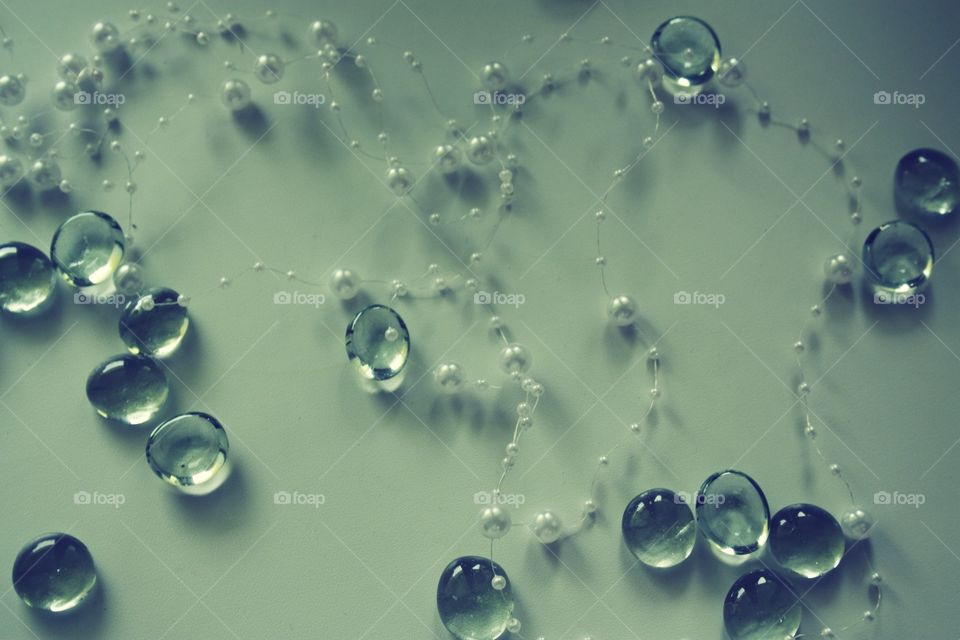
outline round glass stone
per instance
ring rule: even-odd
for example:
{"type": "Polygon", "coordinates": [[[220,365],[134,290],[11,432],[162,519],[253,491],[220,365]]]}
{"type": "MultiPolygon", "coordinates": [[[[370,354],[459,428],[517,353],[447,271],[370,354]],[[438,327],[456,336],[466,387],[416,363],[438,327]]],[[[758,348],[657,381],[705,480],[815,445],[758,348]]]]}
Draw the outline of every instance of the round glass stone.
{"type": "Polygon", "coordinates": [[[732,469],[711,474],[701,486],[696,497],[696,511],[699,529],[703,535],[717,551],[727,555],[745,555],[758,550],[765,544],[769,533],[769,506],[759,485],[747,474],[732,469]]]}
{"type": "Polygon", "coordinates": [[[52,260],[66,280],[77,287],[87,287],[103,283],[110,279],[122,260],[125,250],[124,235],[118,223],[110,216],[104,213],[93,211],[79,213],[69,218],[60,225],[53,236],[50,254],[52,260]]]}
{"type": "Polygon", "coordinates": [[[177,488],[189,492],[194,492],[191,488],[214,482],[226,466],[229,444],[225,430],[217,419],[205,413],[189,412],[174,417],[158,425],[149,437],[146,447],[146,455],[148,463],[157,476],[177,488]]]}
{"type": "Polygon", "coordinates": [[[359,312],[347,327],[346,334],[346,348],[348,356],[363,377],[369,380],[387,380],[399,374],[406,364],[410,349],[410,339],[408,329],[399,314],[391,308],[383,305],[376,304],[367,307],[359,312]]]}
{"type": "Polygon", "coordinates": [[[441,574],[437,590],[437,606],[440,619],[447,630],[458,640],[496,640],[504,634],[515,607],[509,579],[500,565],[487,558],[466,555],[451,562],[441,574]],[[495,575],[503,577],[506,581],[503,590],[493,589],[492,580],[495,575]]]}
{"type": "Polygon", "coordinates": [[[127,304],[119,321],[119,332],[121,338],[131,353],[149,355],[161,358],[167,357],[177,350],[187,332],[189,321],[186,308],[178,303],[179,294],[170,288],[154,288],[145,292],[138,298],[127,304]]]}
{"type": "Polygon", "coordinates": [[[644,564],[657,568],[666,568],[676,566],[690,556],[696,540],[696,524],[691,508],[683,498],[669,489],[656,488],[643,492],[628,503],[622,518],[622,533],[628,548],[644,564]]]}
{"type": "Polygon", "coordinates": [[[769,543],[771,552],[781,567],[805,578],[816,578],[825,574],[837,567],[841,561],[845,548],[844,536],[840,525],[832,515],[820,507],[808,504],[794,504],[779,510],[771,519],[769,543]]]}
{"type": "Polygon", "coordinates": [[[72,609],[85,600],[93,591],[97,578],[92,556],[86,546],[79,539],[64,533],[49,533],[28,542],[17,555],[12,572],[13,587],[24,603],[33,608],[51,612],[64,612],[72,609]]]}
{"type": "Polygon", "coordinates": [[[711,80],[719,68],[721,48],[716,32],[705,22],[695,17],[681,16],[668,19],[656,29],[651,39],[651,46],[654,58],[663,65],[665,72],[664,79],[681,88],[697,87],[711,80]]]}
{"type": "Polygon", "coordinates": [[[89,401],[102,417],[129,425],[140,425],[153,419],[163,406],[169,394],[168,380],[161,365],[151,358],[142,356],[120,355],[103,362],[92,371],[87,380],[86,393],[89,401]]]}
{"type": "Polygon", "coordinates": [[[41,312],[52,302],[57,282],[56,273],[50,260],[38,248],[19,242],[0,243],[0,309],[11,314],[28,316],[41,312]]]}
{"type": "Polygon", "coordinates": [[[924,288],[932,274],[934,263],[934,248],[927,234],[920,228],[910,223],[902,221],[892,221],[875,228],[866,238],[863,248],[863,261],[866,273],[876,293],[884,293],[902,295],[911,294],[924,288]]]}
{"type": "Polygon", "coordinates": [[[780,640],[794,637],[800,626],[802,611],[798,605],[799,599],[777,575],[766,569],[751,571],[737,579],[728,592],[723,605],[723,617],[725,628],[730,640],[780,640]]]}
{"type": "Polygon", "coordinates": [[[938,219],[949,215],[955,210],[960,199],[960,172],[956,163],[951,157],[935,149],[920,148],[912,151],[903,156],[896,166],[894,181],[894,193],[898,205],[908,213],[934,219],[938,219]]]}

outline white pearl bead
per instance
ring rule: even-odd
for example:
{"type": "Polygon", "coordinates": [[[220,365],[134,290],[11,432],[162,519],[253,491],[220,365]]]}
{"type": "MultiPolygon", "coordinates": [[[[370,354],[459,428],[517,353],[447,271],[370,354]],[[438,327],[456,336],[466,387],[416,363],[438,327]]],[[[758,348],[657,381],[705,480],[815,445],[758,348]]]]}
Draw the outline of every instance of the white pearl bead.
{"type": "Polygon", "coordinates": [[[69,80],[59,80],[54,86],[51,91],[51,99],[55,108],[62,111],[69,111],[76,108],[79,89],[75,83],[69,80]]]}
{"type": "Polygon", "coordinates": [[[148,296],[141,298],[140,305],[144,310],[149,311],[155,309],[155,302],[153,298],[148,296]]]}
{"type": "Polygon", "coordinates": [[[498,539],[503,537],[509,530],[512,524],[510,514],[505,510],[498,506],[491,506],[486,508],[481,512],[480,517],[481,532],[486,537],[492,539],[498,539]]]}
{"type": "Polygon", "coordinates": [[[186,295],[180,294],[177,300],[177,304],[181,307],[185,308],[189,305],[190,301],[190,297],[186,295]]]}
{"type": "Polygon", "coordinates": [[[584,502],[583,506],[585,513],[589,515],[594,514],[597,510],[597,504],[591,499],[589,499],[584,502]]]}
{"type": "Polygon", "coordinates": [[[276,55],[271,53],[266,53],[257,57],[254,68],[254,73],[258,80],[264,84],[273,84],[279,81],[284,75],[285,65],[284,61],[276,55]]]}
{"type": "Polygon", "coordinates": [[[736,87],[743,83],[746,75],[746,69],[743,62],[736,58],[732,57],[723,60],[720,64],[717,75],[720,83],[727,87],[736,87]]]}
{"type": "Polygon", "coordinates": [[[486,88],[493,91],[503,89],[509,81],[509,73],[506,67],[503,63],[495,61],[485,64],[481,71],[481,81],[486,88]]]}
{"type": "Polygon", "coordinates": [[[501,591],[506,588],[506,580],[505,576],[497,574],[491,580],[491,586],[494,590],[501,591]]]}
{"type": "Polygon", "coordinates": [[[500,353],[500,361],[502,369],[509,374],[523,373],[529,369],[531,365],[531,356],[528,349],[522,345],[515,342],[504,347],[500,353]]]}
{"type": "Polygon", "coordinates": [[[827,280],[831,283],[841,285],[847,284],[852,281],[854,274],[854,265],[850,256],[844,253],[839,253],[829,257],[824,265],[824,273],[827,280]]]}
{"type": "Polygon", "coordinates": [[[396,196],[401,196],[407,193],[413,187],[413,177],[406,168],[400,166],[398,167],[392,167],[388,170],[387,177],[387,185],[396,196]]]}
{"type": "Polygon", "coordinates": [[[336,269],[331,276],[330,283],[331,288],[336,296],[342,300],[349,300],[355,297],[359,291],[359,287],[360,279],[356,272],[350,269],[336,269]]]}
{"type": "Polygon", "coordinates": [[[506,445],[505,450],[507,455],[511,457],[517,456],[519,452],[519,445],[515,442],[511,442],[506,445]]]}
{"type": "Polygon", "coordinates": [[[636,321],[637,311],[637,305],[635,301],[632,297],[625,295],[619,295],[612,298],[609,302],[607,308],[608,317],[618,326],[624,327],[632,324],[636,321]]]}
{"type": "Polygon", "coordinates": [[[656,115],[659,115],[663,113],[665,106],[663,102],[659,100],[655,100],[657,101],[652,102],[650,107],[652,112],[656,115]]]}
{"type": "Polygon", "coordinates": [[[841,518],[840,523],[844,533],[849,538],[855,540],[863,540],[869,537],[875,524],[873,516],[862,508],[856,507],[845,512],[841,518]]]}
{"type": "Polygon", "coordinates": [[[310,32],[316,44],[320,46],[329,44],[334,45],[337,39],[337,28],[333,22],[326,20],[316,20],[310,26],[310,32]]]}
{"type": "Polygon", "coordinates": [[[251,102],[251,94],[249,86],[246,82],[240,79],[229,79],[222,84],[221,89],[221,99],[225,107],[232,112],[238,112],[248,107],[251,102]]]}
{"type": "Polygon", "coordinates": [[[119,33],[117,29],[112,23],[104,21],[97,21],[92,28],[90,38],[92,43],[97,50],[102,53],[108,53],[114,51],[120,44],[119,33]]]}
{"type": "Polygon", "coordinates": [[[468,142],[467,147],[467,157],[473,164],[481,165],[489,163],[495,156],[495,147],[493,142],[487,135],[473,136],[468,142]]]}
{"type": "Polygon", "coordinates": [[[531,530],[540,542],[544,544],[550,544],[559,540],[563,533],[563,527],[561,519],[553,511],[544,511],[536,514],[533,521],[530,526],[531,530]]]}
{"type": "Polygon", "coordinates": [[[456,393],[462,386],[465,381],[465,374],[463,368],[457,363],[449,362],[451,363],[442,363],[435,368],[434,373],[434,380],[437,387],[441,392],[448,394],[456,393]]]}
{"type": "Polygon", "coordinates": [[[459,148],[449,144],[441,144],[435,148],[433,156],[433,161],[440,172],[445,175],[449,175],[455,173],[459,168],[461,164],[461,153],[459,148]]]}
{"type": "Polygon", "coordinates": [[[635,72],[635,76],[638,81],[646,87],[648,81],[655,86],[660,83],[663,75],[663,67],[657,60],[650,58],[638,63],[635,72]]]}

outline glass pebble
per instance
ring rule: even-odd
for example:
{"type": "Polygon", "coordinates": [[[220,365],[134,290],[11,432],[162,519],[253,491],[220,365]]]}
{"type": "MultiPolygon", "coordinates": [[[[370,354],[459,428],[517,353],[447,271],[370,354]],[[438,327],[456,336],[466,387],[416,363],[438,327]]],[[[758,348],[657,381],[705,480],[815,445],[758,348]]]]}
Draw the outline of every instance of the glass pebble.
{"type": "Polygon", "coordinates": [[[46,309],[53,301],[57,283],[57,276],[53,265],[43,252],[33,246],[18,242],[0,243],[0,309],[7,313],[26,316],[37,314],[46,309]]]}
{"type": "Polygon", "coordinates": [[[189,324],[187,309],[178,303],[180,293],[168,288],[154,288],[146,291],[139,297],[127,304],[119,321],[119,332],[121,338],[131,353],[148,355],[160,358],[167,357],[177,350],[186,334],[189,324]]]}
{"type": "Polygon", "coordinates": [[[496,640],[503,635],[512,616],[514,605],[510,581],[502,567],[490,559],[474,556],[463,556],[451,562],[441,574],[437,590],[437,609],[444,627],[458,640],[496,640]],[[502,589],[495,589],[492,583],[494,576],[503,576],[506,582],[502,589]]]}
{"type": "Polygon", "coordinates": [[[656,29],[651,39],[651,47],[655,58],[663,65],[665,72],[664,79],[677,88],[689,89],[700,86],[711,80],[719,68],[721,48],[717,35],[707,23],[695,17],[681,16],[668,19],[656,29]]]}
{"type": "Polygon", "coordinates": [[[221,423],[211,415],[199,412],[189,412],[174,417],[158,425],[151,434],[146,445],[146,457],[151,468],[157,476],[186,493],[196,493],[211,487],[215,488],[225,479],[229,445],[226,433],[221,423]]]}
{"type": "Polygon", "coordinates": [[[102,417],[129,425],[142,425],[155,417],[167,400],[169,393],[169,383],[161,365],[149,357],[126,355],[120,355],[109,359],[97,366],[89,376],[86,385],[86,393],[89,401],[102,417]]]}
{"type": "Polygon", "coordinates": [[[745,555],[758,550],[766,543],[769,532],[769,507],[761,488],[750,476],[739,471],[727,470],[712,474],[701,486],[696,497],[696,511],[699,529],[703,535],[717,551],[727,555],[745,555]]]}
{"type": "Polygon", "coordinates": [[[124,236],[119,224],[108,214],[95,211],[85,211],[70,217],[59,226],[52,239],[50,255],[53,262],[67,281],[76,287],[87,287],[100,284],[110,279],[122,260],[125,250],[124,236]]]}
{"type": "Polygon", "coordinates": [[[642,562],[650,567],[665,568],[676,566],[690,556],[696,540],[696,524],[691,508],[683,498],[671,490],[659,488],[643,492],[628,503],[622,518],[622,533],[628,548],[642,562]]]}
{"type": "Polygon", "coordinates": [[[935,149],[922,148],[911,151],[902,157],[896,167],[894,181],[894,191],[896,202],[905,212],[930,219],[940,219],[951,214],[955,210],[960,199],[960,173],[956,162],[949,156],[935,149]]]}
{"type": "Polygon", "coordinates": [[[26,544],[17,555],[12,572],[13,587],[23,602],[32,608],[55,613],[68,611],[79,605],[93,592],[97,578],[92,556],[86,546],[76,538],[66,533],[49,533],[38,537],[26,544]]]}
{"type": "Polygon", "coordinates": [[[781,509],[771,518],[769,543],[772,554],[782,568],[805,578],[816,578],[824,575],[838,566],[845,550],[844,536],[840,525],[832,515],[820,507],[808,504],[794,504],[781,509]]]}
{"type": "Polygon", "coordinates": [[[884,294],[907,295],[921,290],[928,284],[934,264],[934,248],[927,234],[920,228],[910,223],[902,221],[892,221],[882,225],[871,231],[864,242],[862,256],[866,274],[875,292],[879,295],[884,294]]]}
{"type": "Polygon", "coordinates": [[[405,323],[398,313],[391,308],[384,305],[375,304],[365,308],[358,313],[347,327],[346,334],[346,348],[348,357],[363,377],[369,380],[387,380],[396,376],[401,372],[407,361],[410,349],[410,336],[405,323]]]}
{"type": "Polygon", "coordinates": [[[793,638],[799,628],[802,612],[797,599],[787,585],[774,573],[765,569],[759,569],[743,575],[735,581],[728,592],[723,605],[723,615],[724,625],[730,640],[781,640],[785,638],[793,638]]]}

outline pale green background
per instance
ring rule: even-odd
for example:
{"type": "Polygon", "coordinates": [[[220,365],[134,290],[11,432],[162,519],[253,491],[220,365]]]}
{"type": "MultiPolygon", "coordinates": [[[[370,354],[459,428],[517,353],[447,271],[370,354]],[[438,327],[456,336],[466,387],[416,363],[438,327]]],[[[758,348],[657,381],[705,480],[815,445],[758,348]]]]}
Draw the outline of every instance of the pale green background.
{"type": "MultiPolygon", "coordinates": [[[[864,222],[855,239],[894,215],[890,180],[897,158],[914,146],[956,147],[956,10],[951,2],[597,2],[564,1],[402,1],[275,5],[294,38],[303,41],[310,18],[334,19],[348,43],[369,32],[383,43],[365,51],[383,86],[392,150],[420,177],[444,126],[400,52],[414,50],[442,107],[468,126],[487,116],[471,102],[476,69],[497,58],[535,86],[544,72],[566,75],[588,56],[599,74],[594,82],[571,85],[536,108],[506,138],[521,160],[517,213],[504,222],[476,273],[501,291],[524,294],[525,305],[501,310],[514,338],[528,345],[547,392],[505,490],[525,495],[516,523],[549,506],[573,523],[600,455],[619,443],[644,410],[649,379],[641,349],[605,325],[595,254],[594,194],[607,187],[613,169],[631,162],[652,126],[648,100],[617,61],[623,50],[590,43],[607,34],[619,45],[635,46],[671,14],[697,14],[714,25],[728,54],[744,53],[752,84],[788,122],[806,116],[825,145],[842,135],[851,147],[845,178],[827,174],[827,159],[783,128],[759,128],[745,89],[720,114],[668,104],[662,130],[678,123],[614,193],[602,236],[610,286],[638,297],[648,336],[665,333],[662,407],[646,438],[655,455],[628,443],[615,452],[598,485],[596,525],[548,553],[519,527],[496,550],[514,583],[525,638],[721,638],[720,601],[738,572],[711,560],[702,547],[681,570],[663,577],[634,566],[619,537],[620,508],[641,489],[662,485],[690,491],[714,470],[736,465],[760,481],[773,507],[808,500],[840,513],[846,497],[800,434],[791,343],[821,291],[821,264],[847,237],[845,180],[856,173],[864,179],[864,222]],[[873,105],[877,90],[925,93],[923,108],[873,105]],[[680,290],[724,294],[721,309],[673,305],[680,290]],[[577,42],[555,44],[570,29],[577,42]]],[[[89,544],[104,588],[102,598],[76,618],[58,622],[34,615],[4,586],[0,603],[1,638],[446,638],[435,612],[435,580],[456,555],[484,552],[472,495],[493,486],[517,399],[514,390],[468,395],[459,408],[436,396],[426,372],[442,357],[500,385],[495,340],[470,296],[397,303],[412,332],[414,348],[403,404],[359,391],[344,356],[341,335],[350,313],[331,298],[321,309],[273,305],[273,293],[296,288],[282,279],[250,273],[222,292],[216,281],[260,261],[320,281],[337,265],[355,267],[366,279],[415,281],[434,261],[452,281],[472,247],[490,232],[493,192],[457,200],[436,175],[425,178],[416,193],[452,223],[432,230],[395,199],[382,185],[384,163],[355,157],[331,135],[339,130],[330,113],[272,105],[272,88],[250,81],[265,121],[240,127],[218,103],[224,58],[249,69],[252,57],[220,44],[205,50],[171,35],[115,88],[125,93],[123,146],[132,154],[160,115],[175,113],[190,91],[199,99],[150,140],[147,162],[137,172],[136,216],[149,279],[194,295],[192,338],[174,361],[174,411],[195,408],[214,413],[228,428],[237,472],[217,495],[193,500],[169,493],[142,460],[147,429],[120,429],[99,421],[84,397],[84,377],[100,360],[121,350],[112,309],[73,305],[65,289],[57,312],[33,322],[2,321],[0,430],[2,538],[0,556],[9,566],[21,544],[45,530],[70,531],[89,544]],[[325,495],[321,508],[274,505],[276,490],[325,495]],[[73,504],[77,491],[124,494],[122,508],[73,504]],[[473,205],[489,211],[485,219],[456,222],[473,205]]],[[[833,298],[809,357],[813,409],[826,423],[819,441],[881,523],[870,548],[887,584],[879,621],[839,637],[955,638],[958,556],[956,415],[960,412],[956,225],[933,233],[940,256],[927,302],[920,310],[876,308],[859,286],[833,298]],[[871,505],[876,490],[925,495],[923,507],[871,505]]],[[[2,68],[30,76],[28,100],[2,117],[47,110],[56,53],[88,49],[88,26],[102,17],[129,29],[128,2],[3,1],[0,24],[17,43],[2,68]]],[[[66,214],[90,206],[127,218],[123,188],[104,194],[98,181],[125,182],[121,158],[108,152],[101,167],[79,158],[80,146],[62,142],[64,172],[76,187],[70,198],[7,197],[0,236],[44,245],[66,214]]],[[[863,546],[806,598],[817,617],[837,630],[867,608],[863,546]]],[[[334,82],[350,132],[376,153],[376,111],[369,108],[369,85],[334,82]]],[[[276,88],[325,93],[316,64],[301,63],[276,88]]],[[[227,10],[249,18],[269,7],[200,0],[190,11],[202,23],[227,10]]],[[[277,24],[251,21],[250,47],[296,56],[276,39],[277,24]]],[[[62,130],[77,113],[47,112],[44,126],[62,130]]],[[[820,624],[807,612],[803,632],[817,636],[820,624]]],[[[371,298],[385,301],[383,286],[370,284],[371,298]]]]}

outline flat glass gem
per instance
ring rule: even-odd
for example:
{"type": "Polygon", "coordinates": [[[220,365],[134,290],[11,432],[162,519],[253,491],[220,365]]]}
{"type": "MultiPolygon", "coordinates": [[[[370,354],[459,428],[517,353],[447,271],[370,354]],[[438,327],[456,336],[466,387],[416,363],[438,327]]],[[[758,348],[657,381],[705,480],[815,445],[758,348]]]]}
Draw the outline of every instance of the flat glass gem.
{"type": "Polygon", "coordinates": [[[628,548],[644,564],[657,568],[666,568],[676,566],[690,556],[696,540],[696,524],[691,508],[681,497],[671,490],[659,488],[645,491],[629,502],[622,516],[622,533],[628,548]]]}
{"type": "Polygon", "coordinates": [[[776,513],[771,520],[769,541],[770,551],[781,567],[805,578],[816,578],[825,574],[837,567],[841,561],[845,548],[844,536],[840,525],[832,515],[820,507],[808,504],[795,504],[783,508],[776,513]]]}
{"type": "Polygon", "coordinates": [[[769,570],[762,569],[750,572],[737,579],[728,592],[723,605],[723,617],[725,628],[730,640],[780,640],[794,637],[800,626],[802,612],[798,604],[798,599],[778,576],[769,570]]]}
{"type": "Polygon", "coordinates": [[[721,47],[716,32],[705,22],[695,17],[681,16],[667,20],[656,29],[651,39],[651,46],[654,58],[663,65],[665,72],[664,79],[682,88],[696,87],[710,81],[719,68],[721,47]]]}
{"type": "Polygon", "coordinates": [[[463,556],[451,562],[442,573],[437,587],[437,606],[440,619],[447,630],[458,640],[496,640],[504,634],[514,609],[514,602],[509,579],[501,566],[489,559],[475,556],[463,556]],[[493,589],[492,582],[495,575],[504,577],[506,583],[502,590],[493,589]]]}
{"type": "Polygon", "coordinates": [[[399,314],[391,308],[383,305],[376,304],[367,307],[359,312],[347,327],[346,334],[346,348],[348,356],[363,377],[370,380],[387,380],[399,374],[407,362],[410,348],[410,339],[408,329],[399,314]]]}
{"type": "Polygon", "coordinates": [[[139,425],[147,422],[156,416],[166,401],[169,394],[168,380],[161,365],[151,358],[142,356],[120,355],[109,359],[95,368],[88,377],[86,385],[86,393],[89,401],[102,417],[129,425],[139,425]]]}
{"type": "Polygon", "coordinates": [[[212,481],[225,468],[229,447],[226,433],[220,422],[212,416],[199,412],[188,412],[174,417],[158,425],[151,434],[146,445],[146,456],[151,469],[163,480],[178,488],[186,490],[212,481]]]}
{"type": "Polygon", "coordinates": [[[31,315],[41,312],[52,302],[57,283],[57,276],[52,264],[45,254],[33,246],[18,242],[0,243],[0,309],[8,313],[18,315],[31,315]]]}
{"type": "Polygon", "coordinates": [[[24,603],[33,608],[51,612],[63,612],[73,609],[93,592],[97,578],[92,557],[86,546],[75,537],[62,533],[51,533],[40,536],[26,544],[17,555],[12,572],[13,587],[24,603]]]}
{"type": "Polygon", "coordinates": [[[122,260],[125,250],[124,235],[118,223],[110,216],[104,213],[93,211],[85,211],[70,217],[59,226],[53,237],[50,254],[52,260],[66,280],[77,287],[87,287],[100,284],[110,279],[122,260]]]}
{"type": "Polygon", "coordinates": [[[713,473],[701,486],[696,497],[696,513],[700,531],[716,550],[727,555],[745,555],[758,550],[766,543],[769,532],[769,506],[759,485],[749,476],[734,469],[713,473]]]}
{"type": "Polygon", "coordinates": [[[894,181],[894,193],[897,204],[908,213],[925,217],[929,219],[936,219],[948,216],[955,210],[960,199],[960,172],[956,163],[951,157],[935,149],[920,148],[912,151],[903,156],[896,166],[894,181]]]}
{"type": "Polygon", "coordinates": [[[189,321],[186,308],[178,304],[179,293],[169,288],[154,288],[146,291],[138,298],[129,302],[122,313],[119,323],[119,332],[121,338],[131,353],[149,355],[161,358],[171,355],[180,345],[188,329],[189,321]]]}
{"type": "Polygon", "coordinates": [[[863,261],[866,274],[875,292],[879,295],[884,294],[907,295],[923,289],[931,277],[934,264],[934,248],[927,234],[920,228],[910,223],[902,221],[891,221],[880,226],[870,232],[863,245],[863,261]]]}

